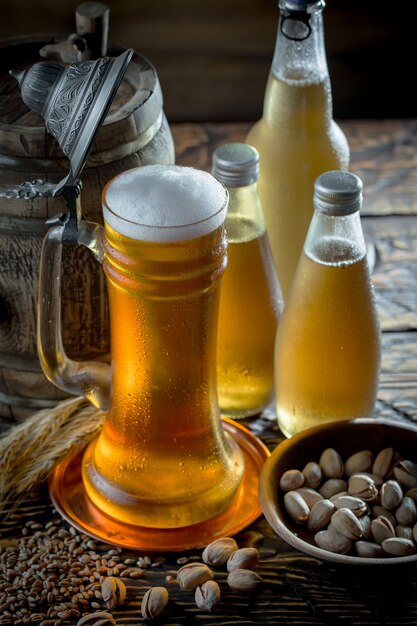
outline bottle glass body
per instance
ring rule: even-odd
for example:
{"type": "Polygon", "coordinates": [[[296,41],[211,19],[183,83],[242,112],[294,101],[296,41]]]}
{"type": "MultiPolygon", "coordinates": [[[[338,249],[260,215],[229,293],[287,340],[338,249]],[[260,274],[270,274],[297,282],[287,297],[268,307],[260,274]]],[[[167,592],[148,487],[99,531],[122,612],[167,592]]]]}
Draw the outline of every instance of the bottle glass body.
{"type": "Polygon", "coordinates": [[[260,155],[260,168],[259,191],[276,268],[285,300],[292,280],[312,216],[312,200],[314,183],[318,175],[327,170],[347,169],[349,162],[349,148],[344,134],[332,118],[332,106],[331,91],[323,40],[322,11],[317,9],[310,17],[311,32],[308,38],[302,41],[294,41],[279,32],[272,66],[265,94],[263,117],[248,133],[247,142],[255,147],[260,155]]]}
{"type": "Polygon", "coordinates": [[[315,212],[293,282],[277,336],[275,368],[278,424],[287,437],[321,422],[371,416],[373,412],[377,393],[380,362],[380,329],[363,236],[358,212],[351,215],[334,217],[315,212]]]}
{"type": "Polygon", "coordinates": [[[282,297],[263,220],[262,211],[255,183],[247,186],[229,188],[229,205],[226,227],[228,243],[228,264],[222,280],[217,345],[217,371],[219,403],[222,414],[237,418],[241,418],[258,413],[270,403],[273,397],[274,379],[274,344],[277,326],[282,307],[282,297]]]}

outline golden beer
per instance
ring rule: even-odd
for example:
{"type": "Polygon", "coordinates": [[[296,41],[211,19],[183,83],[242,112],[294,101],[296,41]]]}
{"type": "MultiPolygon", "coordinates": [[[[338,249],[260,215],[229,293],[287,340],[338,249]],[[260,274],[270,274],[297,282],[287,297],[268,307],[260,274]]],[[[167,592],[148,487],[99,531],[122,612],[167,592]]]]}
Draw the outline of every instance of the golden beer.
{"type": "Polygon", "coordinates": [[[369,271],[364,252],[360,254],[351,242],[336,237],[322,238],[311,251],[302,255],[277,336],[276,357],[276,385],[278,422],[283,433],[288,436],[323,421],[372,416],[377,393],[380,353],[379,326],[369,271]]]}
{"type": "Polygon", "coordinates": [[[312,216],[312,198],[315,178],[324,171],[348,168],[349,151],[346,139],[341,130],[331,118],[331,96],[328,78],[313,82],[301,80],[295,75],[280,81],[271,71],[266,89],[263,118],[251,129],[246,140],[258,150],[260,157],[259,191],[276,269],[285,300],[294,274],[312,216]]]}
{"type": "Polygon", "coordinates": [[[163,528],[181,527],[208,519],[226,508],[234,497],[243,475],[244,463],[240,449],[222,429],[219,413],[216,388],[216,340],[220,279],[226,264],[226,243],[223,227],[227,204],[227,194],[224,188],[208,174],[187,168],[170,167],[167,176],[153,165],[149,175],[140,168],[115,179],[104,190],[105,241],[103,265],[108,284],[111,319],[112,375],[112,401],[101,435],[90,446],[83,460],[83,479],[89,496],[96,505],[111,516],[131,524],[163,528]],[[145,217],[134,211],[136,200],[150,211],[145,217]],[[185,169],[190,179],[187,187],[182,178],[185,169]],[[124,206],[123,199],[127,193],[129,202],[124,206]]]}
{"type": "Polygon", "coordinates": [[[222,280],[219,320],[217,366],[219,403],[223,412],[228,415],[241,417],[255,414],[267,406],[273,397],[274,379],[274,344],[281,303],[281,297],[268,240],[262,223],[257,223],[243,215],[231,214],[227,220],[228,254],[228,265],[222,280]]]}

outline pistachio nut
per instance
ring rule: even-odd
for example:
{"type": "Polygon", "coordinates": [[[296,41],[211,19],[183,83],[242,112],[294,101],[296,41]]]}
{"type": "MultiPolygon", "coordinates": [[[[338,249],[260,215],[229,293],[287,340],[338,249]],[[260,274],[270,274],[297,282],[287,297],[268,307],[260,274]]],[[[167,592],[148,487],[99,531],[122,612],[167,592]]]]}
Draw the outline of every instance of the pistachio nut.
{"type": "Polygon", "coordinates": [[[344,472],[347,477],[351,476],[352,474],[366,472],[370,471],[373,463],[373,457],[372,453],[368,450],[363,450],[351,455],[345,462],[344,467],[344,472]]]}
{"type": "Polygon", "coordinates": [[[401,487],[397,481],[393,480],[389,480],[384,483],[381,487],[380,492],[381,505],[385,508],[389,510],[393,509],[398,507],[402,501],[403,495],[401,487]]]}
{"type": "Polygon", "coordinates": [[[330,497],[330,500],[333,502],[338,498],[342,496],[346,496],[349,495],[348,491],[344,490],[345,491],[338,492],[330,497]]]}
{"type": "Polygon", "coordinates": [[[116,622],[111,614],[105,611],[96,611],[93,613],[89,613],[82,616],[78,621],[76,626],[116,626],[116,622]]]}
{"type": "Polygon", "coordinates": [[[321,548],[325,550],[330,551],[335,553],[344,554],[348,553],[352,549],[352,544],[349,538],[342,534],[334,530],[322,530],[315,534],[314,539],[317,545],[321,548]]]}
{"type": "Polygon", "coordinates": [[[411,540],[413,540],[413,534],[412,529],[410,526],[406,526],[401,524],[398,524],[395,528],[395,532],[397,537],[405,538],[411,540]]]}
{"type": "Polygon", "coordinates": [[[152,587],[147,591],[143,597],[141,605],[141,614],[144,619],[153,619],[159,615],[165,607],[168,601],[169,597],[167,589],[164,587],[152,587]]]}
{"type": "Polygon", "coordinates": [[[320,485],[322,478],[322,472],[320,467],[318,463],[312,461],[307,463],[302,471],[304,478],[304,482],[305,486],[310,488],[315,489],[320,485]]]}
{"type": "Polygon", "coordinates": [[[361,517],[369,512],[369,507],[364,501],[359,498],[353,496],[347,495],[342,495],[332,499],[332,501],[337,509],[346,508],[350,509],[357,517],[361,517]]]}
{"type": "Polygon", "coordinates": [[[310,511],[308,522],[308,527],[311,531],[316,532],[325,528],[329,523],[332,516],[336,509],[334,504],[330,500],[326,499],[321,499],[313,505],[310,511]]]}
{"type": "Polygon", "coordinates": [[[118,605],[123,603],[126,596],[126,587],[123,581],[119,578],[108,576],[103,582],[101,586],[101,590],[102,598],[108,610],[112,610],[118,605]]]}
{"type": "Polygon", "coordinates": [[[407,488],[417,487],[417,465],[409,460],[402,460],[397,463],[394,467],[394,473],[396,480],[407,488]]]}
{"type": "Polygon", "coordinates": [[[328,478],[341,478],[344,472],[344,467],[342,459],[340,455],[337,451],[332,448],[326,448],[322,453],[319,460],[319,465],[321,469],[324,476],[328,478]]]}
{"type": "Polygon", "coordinates": [[[294,490],[302,486],[305,480],[304,475],[302,472],[296,469],[291,469],[286,471],[285,471],[281,477],[279,484],[280,488],[285,491],[289,491],[294,490]]]}
{"type": "Polygon", "coordinates": [[[377,544],[381,544],[385,539],[395,537],[395,530],[393,526],[389,520],[383,516],[379,516],[371,522],[371,527],[372,535],[374,540],[377,544]]]}
{"type": "Polygon", "coordinates": [[[374,474],[370,472],[360,472],[350,475],[353,476],[359,474],[369,477],[374,483],[376,487],[380,487],[383,483],[384,481],[382,477],[378,475],[374,474]]]}
{"type": "Polygon", "coordinates": [[[378,491],[372,479],[364,474],[355,474],[349,478],[348,483],[348,490],[349,494],[353,496],[358,497],[366,501],[371,501],[375,499],[378,494],[378,491]]]}
{"type": "Polygon", "coordinates": [[[415,503],[411,498],[406,496],[402,500],[395,512],[395,516],[398,523],[401,524],[410,526],[414,524],[416,520],[417,516],[417,508],[415,503]]]}
{"type": "Polygon", "coordinates": [[[240,569],[236,569],[229,573],[227,580],[229,587],[235,591],[243,593],[252,593],[256,591],[259,586],[263,583],[263,579],[257,574],[253,570],[240,569]]]}
{"type": "Polygon", "coordinates": [[[324,498],[329,499],[334,495],[343,491],[347,490],[347,483],[345,480],[338,478],[330,478],[323,483],[319,490],[319,492],[324,498]]]}
{"type": "Polygon", "coordinates": [[[417,524],[415,524],[412,529],[412,533],[414,541],[417,543],[417,524]]]}
{"type": "Polygon", "coordinates": [[[388,519],[394,527],[396,525],[397,521],[393,513],[380,505],[373,505],[371,508],[371,515],[372,519],[374,519],[380,516],[382,516],[388,519]]]}
{"type": "Polygon", "coordinates": [[[372,468],[372,473],[384,478],[388,475],[393,465],[395,456],[393,447],[389,447],[380,451],[375,458],[372,468]]]}
{"type": "Polygon", "coordinates": [[[307,487],[302,487],[294,490],[302,496],[310,509],[311,509],[314,504],[319,501],[323,499],[323,496],[315,490],[311,488],[307,487]]]}
{"type": "Polygon", "coordinates": [[[291,491],[284,494],[284,505],[288,513],[292,518],[292,519],[298,523],[302,523],[306,521],[309,516],[310,510],[306,502],[299,492],[291,491]]]}
{"type": "Polygon", "coordinates": [[[383,551],[381,546],[373,542],[360,540],[355,543],[355,548],[357,555],[361,557],[372,558],[377,558],[383,555],[383,551]]]}
{"type": "Polygon", "coordinates": [[[362,537],[363,535],[362,527],[358,519],[352,511],[347,508],[341,508],[334,513],[331,519],[330,529],[340,533],[349,539],[355,541],[362,537]]]}
{"type": "Polygon", "coordinates": [[[195,601],[198,608],[204,611],[211,612],[218,604],[220,600],[220,588],[217,582],[213,580],[208,580],[200,586],[196,588],[195,593],[195,601]]]}
{"type": "Polygon", "coordinates": [[[196,562],[192,562],[185,565],[178,570],[177,575],[177,580],[182,590],[194,591],[196,587],[200,586],[205,582],[214,578],[213,572],[208,567],[206,564],[196,562]]]}
{"type": "Polygon", "coordinates": [[[236,550],[238,550],[238,545],[234,539],[230,537],[224,537],[216,540],[207,545],[202,554],[202,560],[208,565],[216,566],[223,565],[236,550]]]}
{"type": "Polygon", "coordinates": [[[259,559],[259,553],[257,549],[252,547],[237,549],[229,558],[227,562],[227,570],[230,572],[236,569],[247,569],[251,570],[255,569],[258,563],[259,559]]]}
{"type": "Polygon", "coordinates": [[[416,552],[416,547],[414,543],[410,540],[403,538],[396,537],[392,537],[384,540],[381,545],[383,550],[387,553],[391,555],[398,556],[405,556],[413,554],[416,552]]]}
{"type": "Polygon", "coordinates": [[[417,503],[417,487],[414,487],[409,489],[405,492],[405,496],[412,498],[415,503],[417,503]]]}
{"type": "Polygon", "coordinates": [[[371,539],[372,537],[371,523],[371,519],[368,514],[358,518],[358,520],[362,529],[363,538],[366,539],[371,539]]]}

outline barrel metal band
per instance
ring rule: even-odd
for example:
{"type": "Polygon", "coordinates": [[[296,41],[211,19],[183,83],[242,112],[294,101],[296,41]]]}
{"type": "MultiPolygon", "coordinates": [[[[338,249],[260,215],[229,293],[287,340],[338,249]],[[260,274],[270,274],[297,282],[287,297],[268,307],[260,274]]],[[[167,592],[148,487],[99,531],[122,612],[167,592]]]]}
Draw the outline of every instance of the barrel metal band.
{"type": "MultiPolygon", "coordinates": [[[[108,150],[90,154],[85,169],[118,161],[139,151],[148,145],[161,128],[164,117],[162,109],[156,119],[149,127],[134,140],[122,145],[108,150]]],[[[16,157],[0,154],[0,169],[22,172],[38,173],[42,172],[67,172],[69,169],[69,161],[66,159],[41,159],[21,157],[16,157]]]]}

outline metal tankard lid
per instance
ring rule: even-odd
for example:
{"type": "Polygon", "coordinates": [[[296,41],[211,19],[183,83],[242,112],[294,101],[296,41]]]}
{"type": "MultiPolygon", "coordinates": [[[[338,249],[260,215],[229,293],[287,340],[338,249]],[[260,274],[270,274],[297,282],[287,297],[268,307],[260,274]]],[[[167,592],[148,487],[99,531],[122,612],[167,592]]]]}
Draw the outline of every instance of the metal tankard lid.
{"type": "Polygon", "coordinates": [[[22,99],[29,108],[38,113],[44,118],[47,130],[54,136],[64,153],[70,159],[70,174],[56,185],[36,181],[32,185],[32,197],[39,195],[58,195],[62,187],[76,184],[95,140],[133,54],[133,50],[129,49],[116,58],[106,57],[91,61],[83,61],[74,63],[68,66],[47,62],[40,62],[23,71],[11,70],[10,74],[19,82],[22,99]]]}

